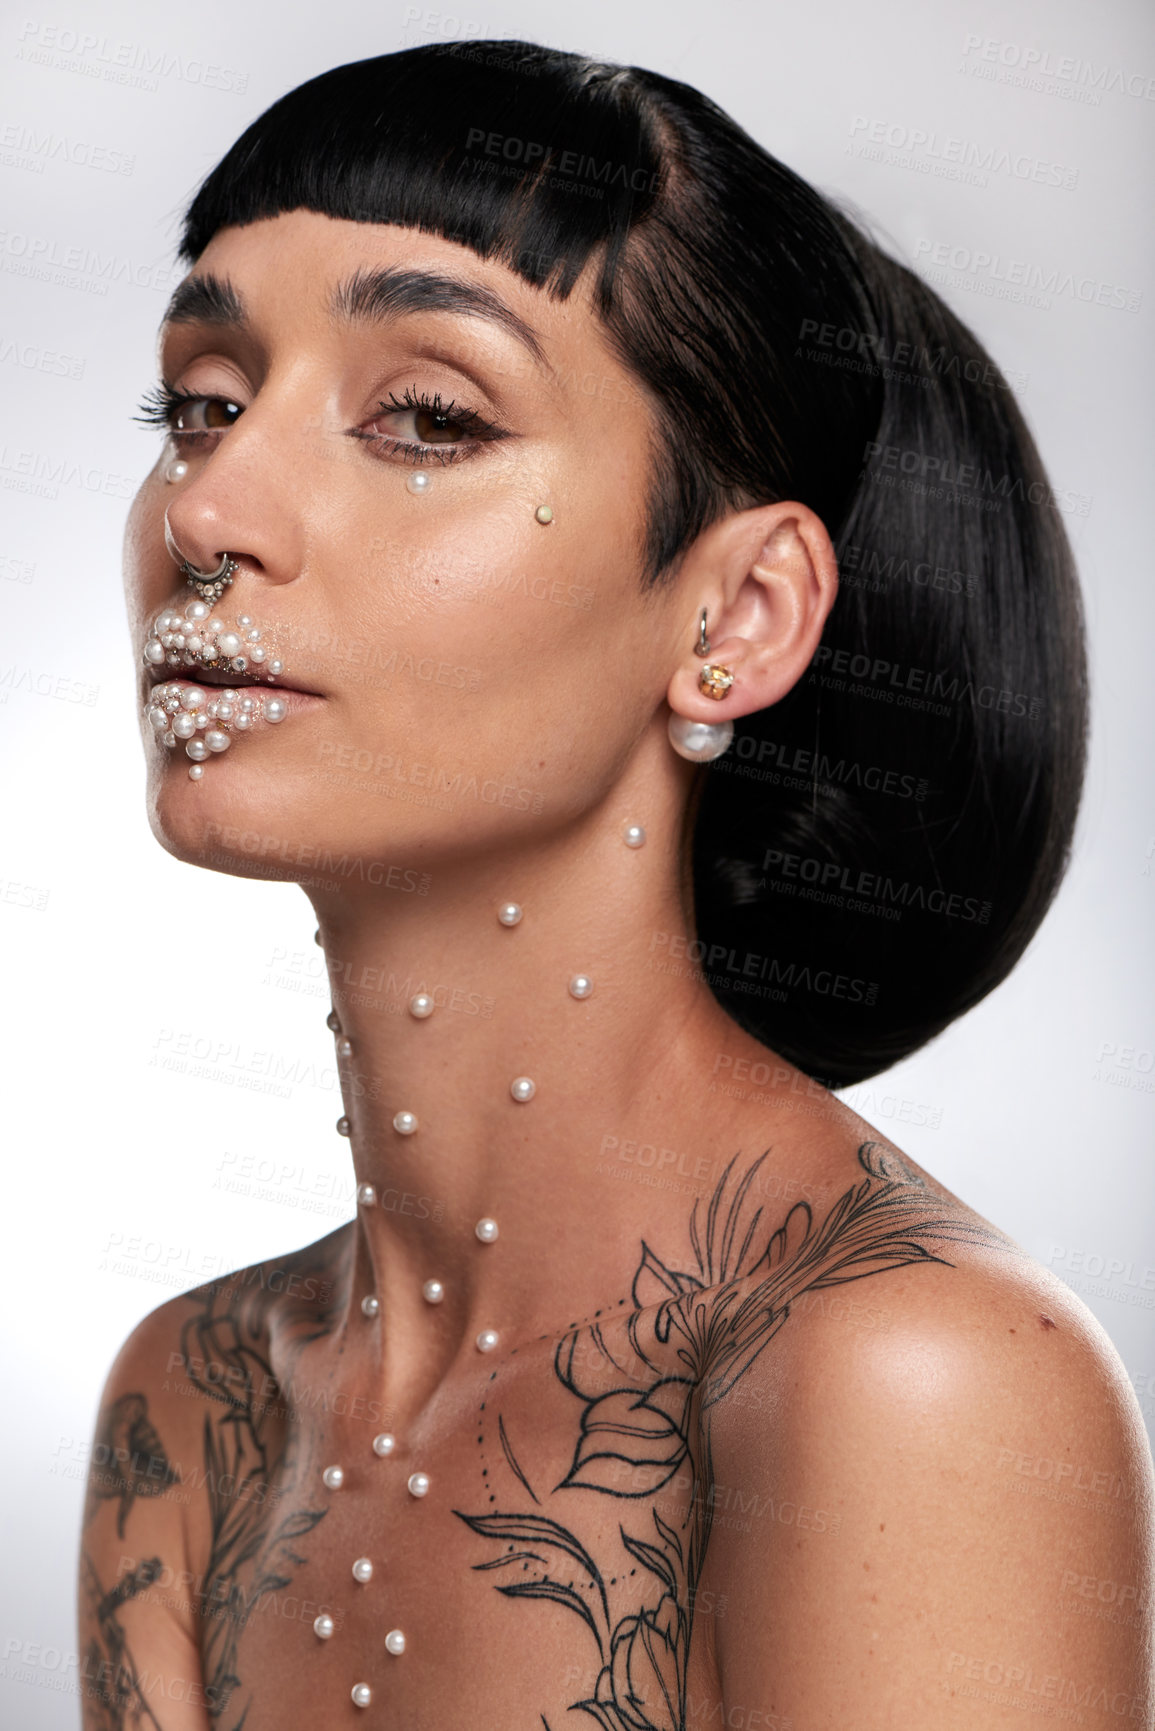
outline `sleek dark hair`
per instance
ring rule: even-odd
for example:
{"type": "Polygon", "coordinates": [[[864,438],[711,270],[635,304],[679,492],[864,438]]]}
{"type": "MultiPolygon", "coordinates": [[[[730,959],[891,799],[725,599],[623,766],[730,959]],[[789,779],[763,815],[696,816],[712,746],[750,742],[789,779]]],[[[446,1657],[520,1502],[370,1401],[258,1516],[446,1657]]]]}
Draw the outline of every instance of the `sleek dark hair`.
{"type": "Polygon", "coordinates": [[[766,1044],[833,1086],[865,1078],[920,1046],[1004,979],[1039,925],[1063,874],[1082,787],[1087,701],[1081,599],[1060,512],[1083,501],[1053,492],[1006,380],[971,333],[918,276],[886,256],[858,224],[771,156],[705,95],[661,75],[512,40],[429,45],[335,68],[291,91],[250,126],[198,189],[185,218],[180,257],[193,262],[218,230],[302,207],[338,218],[423,228],[502,261],[529,283],[564,299],[592,258],[597,312],[616,351],[657,404],[643,581],[662,585],[700,531],[731,509],[795,498],[824,519],[838,552],[842,586],[811,668],[785,700],[741,722],[729,754],[706,768],[693,826],[697,943],[689,954],[731,1016],[766,1044]]]}

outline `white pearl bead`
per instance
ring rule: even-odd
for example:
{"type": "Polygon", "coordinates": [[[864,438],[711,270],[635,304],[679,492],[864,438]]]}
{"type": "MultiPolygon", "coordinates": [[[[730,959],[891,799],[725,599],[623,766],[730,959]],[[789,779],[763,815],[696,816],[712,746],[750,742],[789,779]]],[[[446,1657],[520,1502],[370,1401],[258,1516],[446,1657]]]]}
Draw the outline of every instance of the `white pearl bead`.
{"type": "Polygon", "coordinates": [[[209,756],[208,748],[202,738],[194,737],[185,744],[186,755],[195,762],[201,762],[209,756]]]}
{"type": "Polygon", "coordinates": [[[194,599],[185,604],[184,615],[187,620],[198,622],[205,620],[211,612],[210,605],[200,599],[194,599]]]}
{"type": "Polygon", "coordinates": [[[524,1103],[533,1098],[536,1091],[535,1083],[528,1077],[519,1077],[514,1079],[510,1086],[511,1095],[517,1101],[524,1103]]]}
{"type": "Polygon", "coordinates": [[[645,828],[638,824],[630,824],[623,830],[623,840],[628,847],[639,848],[644,845],[646,838],[645,828]]]}
{"type": "Polygon", "coordinates": [[[516,926],[521,920],[523,916],[523,909],[518,903],[510,901],[499,907],[497,916],[500,922],[507,927],[516,926]]]}
{"type": "Polygon", "coordinates": [[[418,1117],[410,1111],[402,1110],[395,1114],[392,1121],[394,1129],[398,1134],[407,1136],[415,1133],[419,1126],[418,1117]]]}
{"type": "Polygon", "coordinates": [[[361,1300],[361,1312],[368,1318],[375,1318],[379,1313],[380,1306],[379,1299],[374,1295],[368,1295],[361,1300]]]}
{"type": "Polygon", "coordinates": [[[398,1629],[389,1631],[385,1638],[385,1646],[390,1655],[399,1656],[405,1652],[406,1644],[406,1639],[402,1631],[398,1629]]]}
{"type": "Polygon", "coordinates": [[[351,1041],[346,1037],[338,1040],[336,1049],[339,1057],[347,1059],[352,1057],[354,1048],[351,1041]]]}
{"type": "Polygon", "coordinates": [[[352,1701],[358,1708],[366,1708],[371,1704],[372,1694],[369,1684],[357,1683],[352,1687],[351,1694],[352,1701]]]}
{"type": "Polygon", "coordinates": [[[373,1563],[368,1557],[361,1557],[352,1564],[352,1574],[359,1583],[366,1584],[373,1576],[373,1563]]]}
{"type": "Polygon", "coordinates": [[[442,1281],[435,1279],[429,1279],[424,1284],[422,1289],[425,1300],[431,1304],[441,1303],[444,1297],[444,1287],[442,1281]]]}
{"type": "Polygon", "coordinates": [[[344,1485],[344,1470],[339,1466],[335,1465],[325,1468],[322,1474],[323,1481],[327,1488],[338,1491],[344,1485]]]}
{"type": "Polygon", "coordinates": [[[380,1433],[373,1438],[372,1447],[375,1453],[380,1457],[385,1457],[391,1454],[395,1447],[395,1437],[389,1433],[380,1433]]]}
{"type": "Polygon", "coordinates": [[[264,707],[265,719],[270,723],[279,723],[284,719],[287,713],[287,706],[284,700],[277,697],[271,697],[265,700],[264,707]]]}
{"type": "Polygon", "coordinates": [[[351,1122],[347,1116],[342,1116],[337,1120],[336,1127],[338,1134],[347,1137],[351,1136],[351,1122]]]}
{"type": "Polygon", "coordinates": [[[188,474],[188,463],[182,459],[177,459],[170,463],[166,469],[165,474],[166,482],[175,483],[182,481],[188,474]]]}
{"type": "Polygon", "coordinates": [[[238,657],[243,647],[241,638],[236,632],[230,631],[219,632],[217,639],[217,645],[221,655],[228,658],[238,657]]]}
{"type": "Polygon", "coordinates": [[[277,658],[268,663],[268,673],[274,677],[279,676],[283,671],[283,662],[277,658]]]}
{"type": "Polygon", "coordinates": [[[201,688],[189,685],[182,688],[179,694],[179,700],[181,708],[187,711],[195,711],[201,707],[204,694],[201,688]]]}
{"type": "Polygon", "coordinates": [[[411,998],[408,1006],[410,1014],[417,1019],[424,1019],[432,1014],[435,1006],[433,999],[429,994],[419,993],[411,998]]]}
{"type": "Polygon", "coordinates": [[[488,1352],[496,1348],[499,1338],[497,1332],[491,1329],[487,1329],[480,1332],[476,1338],[477,1349],[482,1352],[488,1352]]]}
{"type": "Polygon", "coordinates": [[[198,763],[189,765],[188,775],[191,780],[198,780],[203,777],[204,769],[203,764],[198,763]]]}
{"type": "Polygon", "coordinates": [[[734,736],[734,723],[730,720],[714,723],[693,720],[671,711],[667,725],[668,738],[675,751],[688,761],[703,762],[711,761],[721,756],[728,750],[734,736]]]}
{"type": "Polygon", "coordinates": [[[414,1497],[423,1497],[427,1494],[430,1487],[430,1479],[426,1473],[419,1471],[410,1475],[407,1482],[409,1491],[414,1497]]]}
{"type": "Polygon", "coordinates": [[[358,1186],[357,1193],[357,1200],[360,1205],[371,1207],[376,1204],[376,1191],[374,1185],[367,1183],[363,1183],[358,1186]]]}
{"type": "Polygon", "coordinates": [[[553,509],[547,504],[542,504],[537,507],[535,511],[535,518],[537,522],[543,525],[547,525],[553,521],[553,509]]]}
{"type": "Polygon", "coordinates": [[[164,662],[165,658],[164,646],[158,641],[154,639],[145,644],[144,655],[145,661],[153,666],[164,662]]]}
{"type": "Polygon", "coordinates": [[[228,749],[231,743],[229,734],[220,728],[210,728],[205,733],[205,744],[212,753],[221,753],[228,749]]]}
{"type": "Polygon", "coordinates": [[[576,999],[581,1000],[586,998],[591,994],[593,987],[592,979],[584,974],[577,974],[570,980],[568,988],[570,995],[576,999]]]}
{"type": "Polygon", "coordinates": [[[324,1640],[331,1638],[335,1631],[334,1619],[328,1613],[322,1613],[315,1618],[313,1625],[314,1631],[318,1638],[324,1640]]]}
{"type": "MultiPolygon", "coordinates": [[[[326,1019],[326,1025],[333,1033],[340,1033],[340,1021],[335,1010],[331,1010],[326,1019]]],[[[315,941],[320,942],[320,935],[319,932],[315,935],[315,941]]]]}
{"type": "Polygon", "coordinates": [[[417,496],[421,496],[428,492],[433,483],[433,477],[424,471],[416,471],[408,477],[406,484],[408,491],[417,496]]]}
{"type": "Polygon", "coordinates": [[[499,1229],[496,1220],[490,1217],[484,1217],[475,1224],[475,1235],[482,1243],[492,1243],[499,1237],[499,1229]]]}
{"type": "Polygon", "coordinates": [[[192,715],[186,712],[182,712],[173,718],[172,730],[179,739],[190,739],[196,732],[195,722],[192,715]]]}

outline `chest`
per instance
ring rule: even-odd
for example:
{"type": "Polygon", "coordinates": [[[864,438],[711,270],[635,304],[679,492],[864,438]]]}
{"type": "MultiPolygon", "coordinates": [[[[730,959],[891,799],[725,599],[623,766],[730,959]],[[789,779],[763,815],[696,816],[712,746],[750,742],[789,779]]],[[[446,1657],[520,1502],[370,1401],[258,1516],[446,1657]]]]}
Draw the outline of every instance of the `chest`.
{"type": "Polygon", "coordinates": [[[616,1731],[673,1731],[718,1701],[710,1625],[717,1597],[703,1584],[709,1525],[697,1385],[672,1350],[639,1358],[621,1330],[544,1343],[447,1389],[409,1430],[390,1431],[385,1410],[371,1402],[306,1401],[298,1389],[282,1441],[257,1451],[220,1504],[202,1580],[204,1677],[221,1726],[256,1731],[333,1723],[439,1728],[466,1719],[480,1731],[588,1725],[616,1731]],[[365,1684],[370,1704],[359,1712],[350,1692],[365,1684]]]}

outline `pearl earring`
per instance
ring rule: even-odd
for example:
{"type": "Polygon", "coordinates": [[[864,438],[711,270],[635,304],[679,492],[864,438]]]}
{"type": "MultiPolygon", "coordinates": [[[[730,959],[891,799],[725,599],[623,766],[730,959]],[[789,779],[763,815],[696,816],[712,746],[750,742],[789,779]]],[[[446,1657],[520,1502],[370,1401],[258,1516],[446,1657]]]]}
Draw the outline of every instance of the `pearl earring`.
{"type": "Polygon", "coordinates": [[[694,762],[712,761],[724,754],[732,742],[734,730],[733,722],[728,720],[715,724],[691,720],[675,712],[671,712],[667,729],[670,742],[673,748],[681,757],[694,762]]]}

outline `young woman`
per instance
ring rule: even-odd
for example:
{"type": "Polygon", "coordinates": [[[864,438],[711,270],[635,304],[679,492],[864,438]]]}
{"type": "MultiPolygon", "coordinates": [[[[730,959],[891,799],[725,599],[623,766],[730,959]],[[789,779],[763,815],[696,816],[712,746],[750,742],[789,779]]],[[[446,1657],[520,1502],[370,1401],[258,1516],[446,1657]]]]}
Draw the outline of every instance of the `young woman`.
{"type": "MultiPolygon", "coordinates": [[[[217,870],[298,880],[312,901],[329,968],[358,1215],[323,1241],[166,1303],[133,1333],[111,1374],[97,1432],[80,1587],[87,1726],[248,1731],[365,1723],[412,1728],[993,1727],[1043,1711],[1093,1724],[1150,1722],[1151,1466],[1135,1401],[1104,1331],[1062,1284],[827,1091],[879,1071],[930,1038],[1007,976],[1060,882],[1080,792],[1086,690],[1079,595],[1056,501],[1000,372],[936,297],[696,91],[663,77],[511,41],[422,48],[328,71],[277,102],[232,148],[191,202],[149,415],[170,435],[130,514],[128,575],[155,835],[173,855],[217,870]],[[1125,1614],[1072,1621],[1055,1614],[1064,1579],[1114,1583],[1125,1614]]],[[[227,936],[189,909],[176,928],[176,957],[228,974],[227,936]]]]}

